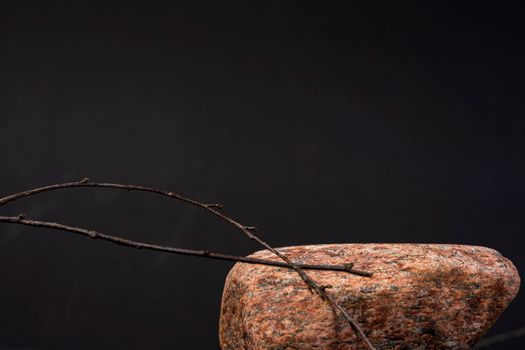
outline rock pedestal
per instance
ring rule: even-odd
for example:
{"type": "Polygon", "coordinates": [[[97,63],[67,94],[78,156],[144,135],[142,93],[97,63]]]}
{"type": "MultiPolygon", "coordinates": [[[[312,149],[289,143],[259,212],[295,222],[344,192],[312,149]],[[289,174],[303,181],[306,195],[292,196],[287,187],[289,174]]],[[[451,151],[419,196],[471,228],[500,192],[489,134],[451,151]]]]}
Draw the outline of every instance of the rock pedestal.
{"type": "MultiPolygon", "coordinates": [[[[308,270],[307,272],[319,285],[328,286],[327,290],[362,327],[373,344],[379,349],[470,349],[492,325],[518,292],[520,278],[514,265],[495,250],[474,246],[422,244],[332,244],[279,248],[281,252],[297,263],[312,264],[335,264],[354,263],[354,268],[373,272],[373,277],[361,277],[342,272],[308,270]]],[[[220,343],[223,350],[296,349],[366,349],[365,345],[355,334],[345,319],[331,308],[329,304],[310,292],[305,284],[295,272],[285,268],[237,263],[227,276],[222,300],[220,322],[220,343]]],[[[268,251],[260,251],[250,256],[263,259],[280,260],[268,251]]]]}

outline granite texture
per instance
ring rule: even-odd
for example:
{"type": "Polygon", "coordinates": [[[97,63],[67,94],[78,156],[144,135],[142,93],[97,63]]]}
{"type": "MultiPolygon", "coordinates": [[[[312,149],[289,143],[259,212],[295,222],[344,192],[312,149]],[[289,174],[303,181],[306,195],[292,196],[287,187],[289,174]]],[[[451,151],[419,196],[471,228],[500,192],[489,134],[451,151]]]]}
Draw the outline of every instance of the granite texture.
{"type": "MultiPolygon", "coordinates": [[[[374,272],[373,278],[361,277],[342,272],[308,270],[308,274],[321,285],[329,286],[326,290],[359,322],[374,345],[379,349],[469,349],[481,338],[517,294],[520,282],[520,278],[514,265],[495,250],[476,246],[417,244],[331,244],[280,248],[279,250],[297,263],[330,264],[355,263],[355,268],[374,272]]],[[[296,349],[365,349],[364,345],[342,317],[334,312],[330,306],[308,290],[305,284],[295,272],[284,268],[237,263],[227,277],[223,294],[219,329],[220,343],[223,350],[296,349]]],[[[269,251],[260,251],[250,256],[259,258],[279,260],[269,251]]]]}

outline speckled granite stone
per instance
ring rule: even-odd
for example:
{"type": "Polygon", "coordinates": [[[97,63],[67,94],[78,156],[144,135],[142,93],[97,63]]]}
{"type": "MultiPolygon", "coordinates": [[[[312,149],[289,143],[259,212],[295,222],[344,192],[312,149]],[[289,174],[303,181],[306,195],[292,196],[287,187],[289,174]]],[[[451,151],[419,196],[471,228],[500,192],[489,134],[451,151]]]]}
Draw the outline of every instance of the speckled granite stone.
{"type": "MultiPolygon", "coordinates": [[[[518,292],[520,278],[514,265],[496,251],[488,248],[473,246],[418,244],[334,244],[282,248],[278,249],[297,263],[330,264],[355,263],[355,268],[374,272],[373,278],[355,276],[344,272],[308,271],[311,277],[321,285],[330,285],[327,291],[333,295],[361,325],[374,345],[379,349],[469,349],[482,337],[518,292]]],[[[364,349],[365,347],[342,317],[335,314],[327,303],[311,293],[296,273],[284,268],[237,263],[227,277],[222,300],[220,322],[220,343],[223,350],[296,349],[364,349]]],[[[250,256],[278,260],[269,251],[260,251],[250,256]]]]}

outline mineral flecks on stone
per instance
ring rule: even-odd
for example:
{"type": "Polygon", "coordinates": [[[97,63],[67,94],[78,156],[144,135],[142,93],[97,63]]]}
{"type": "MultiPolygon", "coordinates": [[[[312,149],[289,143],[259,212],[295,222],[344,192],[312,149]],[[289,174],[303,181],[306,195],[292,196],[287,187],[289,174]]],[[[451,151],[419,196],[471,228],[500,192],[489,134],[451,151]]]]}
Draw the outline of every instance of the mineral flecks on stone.
{"type": "MultiPolygon", "coordinates": [[[[326,290],[352,315],[378,349],[470,349],[485,333],[517,294],[520,282],[515,266],[495,250],[476,246],[420,244],[333,244],[282,248],[278,249],[296,263],[321,264],[340,264],[354,262],[355,268],[372,272],[373,278],[361,277],[342,272],[307,270],[308,274],[320,285],[329,286],[326,290]]],[[[294,271],[285,268],[237,263],[227,276],[222,300],[220,322],[220,343],[223,350],[296,349],[365,349],[364,345],[341,315],[333,311],[329,304],[310,292],[304,283],[294,271]]],[[[278,260],[270,251],[260,251],[250,256],[260,258],[278,260]]]]}

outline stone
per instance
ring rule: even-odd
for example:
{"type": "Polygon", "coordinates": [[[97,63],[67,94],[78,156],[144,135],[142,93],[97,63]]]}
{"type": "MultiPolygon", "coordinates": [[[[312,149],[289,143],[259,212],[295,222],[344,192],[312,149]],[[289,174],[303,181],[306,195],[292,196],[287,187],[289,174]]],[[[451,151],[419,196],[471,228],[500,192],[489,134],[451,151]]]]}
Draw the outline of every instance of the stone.
{"type": "MultiPolygon", "coordinates": [[[[281,252],[297,263],[312,264],[335,264],[354,263],[354,268],[373,272],[373,277],[362,277],[343,272],[306,270],[308,274],[340,303],[361,326],[377,349],[470,349],[485,333],[517,294],[520,283],[518,272],[512,263],[495,250],[476,246],[433,244],[329,244],[279,248],[281,252]]],[[[341,315],[333,311],[329,304],[310,292],[306,285],[294,271],[285,268],[241,263],[237,263],[227,276],[223,293],[219,326],[220,345],[223,350],[258,349],[288,350],[297,349],[367,349],[341,315]]],[[[266,250],[253,253],[251,257],[280,260],[266,250]]]]}

